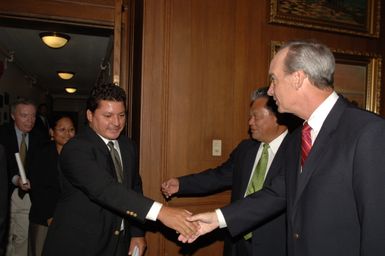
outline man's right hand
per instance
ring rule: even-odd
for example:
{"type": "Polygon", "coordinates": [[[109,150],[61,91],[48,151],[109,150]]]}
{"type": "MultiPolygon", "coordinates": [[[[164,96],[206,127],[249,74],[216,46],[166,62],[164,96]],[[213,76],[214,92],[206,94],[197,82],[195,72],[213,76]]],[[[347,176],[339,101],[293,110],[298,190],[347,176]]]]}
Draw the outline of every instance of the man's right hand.
{"type": "Polygon", "coordinates": [[[180,234],[187,239],[192,239],[198,231],[199,225],[195,222],[186,220],[188,217],[192,215],[192,213],[186,210],[179,208],[170,207],[163,205],[158,215],[157,219],[161,221],[164,225],[175,230],[180,234]]]}
{"type": "Polygon", "coordinates": [[[30,181],[27,178],[27,183],[24,183],[24,185],[20,176],[19,176],[17,180],[17,186],[24,191],[27,191],[31,189],[30,181]]]}
{"type": "Polygon", "coordinates": [[[187,218],[190,221],[194,222],[198,222],[199,227],[198,232],[193,235],[194,236],[187,237],[182,234],[179,235],[178,240],[184,243],[191,243],[193,242],[200,236],[208,233],[219,227],[219,224],[217,214],[214,210],[213,212],[209,212],[197,214],[187,218]]]}
{"type": "Polygon", "coordinates": [[[171,196],[179,191],[179,180],[176,178],[172,178],[162,183],[161,188],[161,190],[166,199],[167,198],[171,197],[171,196]]]}

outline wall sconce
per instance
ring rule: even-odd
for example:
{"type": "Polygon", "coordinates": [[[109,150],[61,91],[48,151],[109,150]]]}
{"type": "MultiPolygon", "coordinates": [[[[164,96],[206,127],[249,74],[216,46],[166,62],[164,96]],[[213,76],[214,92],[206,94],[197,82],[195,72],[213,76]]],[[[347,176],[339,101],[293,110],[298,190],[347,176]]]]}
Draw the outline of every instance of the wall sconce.
{"type": "Polygon", "coordinates": [[[73,72],[61,71],[57,71],[58,76],[62,79],[64,80],[68,80],[72,78],[73,77],[75,73],[73,72]]]}
{"type": "Polygon", "coordinates": [[[43,32],[39,34],[39,35],[41,39],[48,47],[56,49],[60,48],[67,44],[67,43],[70,39],[70,36],[67,35],[62,33],[52,32],[43,32]]]}
{"type": "Polygon", "coordinates": [[[76,92],[77,90],[77,88],[73,87],[66,87],[65,90],[67,93],[72,94],[76,92]]]}

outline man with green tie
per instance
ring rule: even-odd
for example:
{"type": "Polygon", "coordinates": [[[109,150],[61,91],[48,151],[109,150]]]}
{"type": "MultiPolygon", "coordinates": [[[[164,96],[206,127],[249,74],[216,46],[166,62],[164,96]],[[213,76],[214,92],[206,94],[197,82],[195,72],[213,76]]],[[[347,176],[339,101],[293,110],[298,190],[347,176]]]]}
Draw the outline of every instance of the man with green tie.
{"type": "MultiPolygon", "coordinates": [[[[267,95],[267,87],[253,91],[251,99],[249,122],[249,131],[252,138],[242,141],[233,151],[228,160],[218,167],[193,174],[167,180],[162,185],[162,192],[167,197],[174,195],[196,195],[209,194],[232,188],[231,202],[237,201],[261,189],[264,183],[269,183],[278,173],[278,168],[269,168],[279,166],[283,159],[284,146],[287,140],[288,126],[294,126],[300,121],[293,116],[279,114],[273,98],[267,95]]],[[[226,239],[225,244],[224,255],[242,256],[247,255],[282,256],[286,255],[286,238],[285,215],[283,211],[277,216],[260,228],[256,229],[252,227],[246,232],[238,237],[226,239]]]]}

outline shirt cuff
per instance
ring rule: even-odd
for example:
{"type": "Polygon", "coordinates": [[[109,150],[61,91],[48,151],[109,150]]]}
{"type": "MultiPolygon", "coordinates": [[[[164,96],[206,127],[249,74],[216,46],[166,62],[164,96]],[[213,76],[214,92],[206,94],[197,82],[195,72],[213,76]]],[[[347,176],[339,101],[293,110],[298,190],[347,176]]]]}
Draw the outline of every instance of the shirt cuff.
{"type": "Polygon", "coordinates": [[[216,209],[215,212],[216,212],[219,225],[219,228],[225,228],[227,227],[227,223],[226,222],[223,214],[220,209],[216,209]]]}
{"type": "Polygon", "coordinates": [[[154,201],[154,202],[146,216],[146,219],[154,221],[156,221],[159,213],[163,205],[161,203],[157,202],[154,201]]]}

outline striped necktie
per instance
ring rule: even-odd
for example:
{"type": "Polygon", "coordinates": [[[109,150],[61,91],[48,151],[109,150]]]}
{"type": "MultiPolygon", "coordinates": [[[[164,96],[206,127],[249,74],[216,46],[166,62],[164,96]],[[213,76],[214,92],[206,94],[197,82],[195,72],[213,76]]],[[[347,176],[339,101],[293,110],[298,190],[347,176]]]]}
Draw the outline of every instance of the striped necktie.
{"type": "Polygon", "coordinates": [[[113,141],[109,141],[108,144],[107,144],[110,149],[110,153],[114,164],[116,174],[118,182],[121,183],[122,183],[123,179],[123,170],[122,165],[118,152],[114,146],[114,142],[113,141]]]}
{"type": "Polygon", "coordinates": [[[309,126],[307,122],[303,125],[302,131],[301,148],[301,165],[303,168],[306,158],[307,160],[307,158],[312,146],[311,133],[312,128],[309,126]]]}

